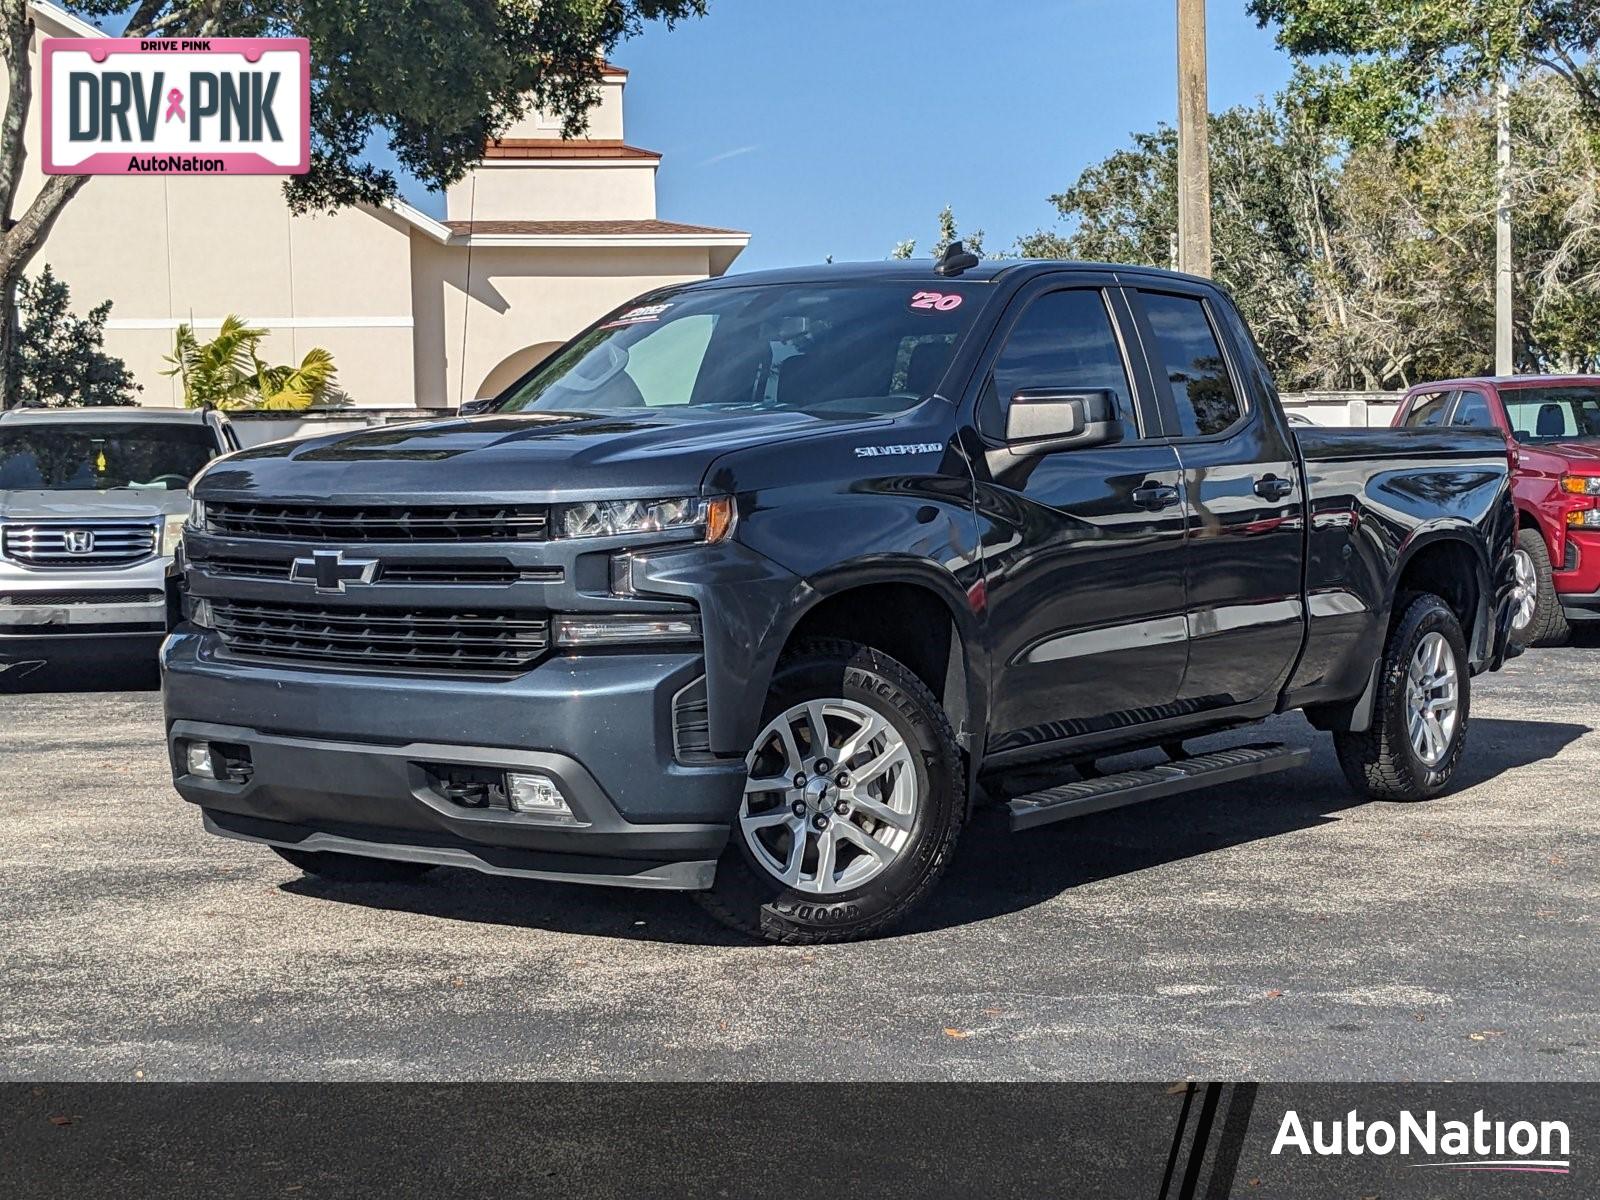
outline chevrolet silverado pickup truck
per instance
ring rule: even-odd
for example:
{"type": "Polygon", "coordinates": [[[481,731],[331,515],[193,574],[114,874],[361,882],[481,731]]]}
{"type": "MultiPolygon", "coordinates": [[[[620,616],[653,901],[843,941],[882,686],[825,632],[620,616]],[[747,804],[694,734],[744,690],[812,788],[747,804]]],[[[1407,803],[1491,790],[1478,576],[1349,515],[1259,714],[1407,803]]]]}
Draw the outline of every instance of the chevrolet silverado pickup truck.
{"type": "Polygon", "coordinates": [[[1396,427],[1489,429],[1497,432],[1508,444],[1513,473],[1512,490],[1518,521],[1515,563],[1518,588],[1511,637],[1520,645],[1561,645],[1570,639],[1570,622],[1600,620],[1600,376],[1524,376],[1461,379],[1417,385],[1408,391],[1394,417],[1396,427]]]}
{"type": "Polygon", "coordinates": [[[113,643],[136,648],[152,659],[176,612],[175,552],[189,508],[189,480],[213,458],[239,447],[227,419],[214,412],[100,407],[67,409],[22,408],[0,412],[0,677],[21,664],[102,655],[113,643]]]}
{"type": "Polygon", "coordinates": [[[1472,675],[1499,667],[1508,650],[1515,526],[1504,442],[1477,431],[1291,431],[1261,358],[1228,296],[1208,281],[1157,270],[1051,262],[984,263],[956,247],[936,262],[817,267],[714,279],[652,292],[600,319],[478,413],[250,449],[214,463],[197,482],[186,544],[186,619],[163,645],[165,712],[174,785],[215,833],[269,846],[301,870],[339,881],[406,880],[443,865],[512,876],[692,891],[725,923],[776,942],[817,942],[870,936],[906,915],[935,887],[979,795],[1002,799],[1016,830],[1302,764],[1304,748],[1261,742],[1201,753],[1185,742],[1296,709],[1334,737],[1345,775],[1366,796],[1416,801],[1446,787],[1465,749],[1472,675]],[[1112,771],[1106,757],[1139,749],[1153,764],[1112,771]],[[1015,794],[1019,767],[1048,785],[1015,794]]]}

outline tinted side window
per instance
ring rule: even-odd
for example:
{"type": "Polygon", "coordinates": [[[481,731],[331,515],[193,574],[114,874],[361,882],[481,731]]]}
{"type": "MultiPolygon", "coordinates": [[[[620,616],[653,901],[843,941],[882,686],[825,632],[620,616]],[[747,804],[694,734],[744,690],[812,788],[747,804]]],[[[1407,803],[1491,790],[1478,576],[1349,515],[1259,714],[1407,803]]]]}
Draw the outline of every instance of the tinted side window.
{"type": "Polygon", "coordinates": [[[1243,409],[1203,302],[1197,298],[1160,293],[1142,292],[1142,299],[1168,378],[1183,436],[1203,436],[1222,433],[1240,419],[1243,409]]]}
{"type": "Polygon", "coordinates": [[[1452,393],[1448,392],[1420,394],[1414,399],[1404,421],[1405,427],[1436,427],[1443,423],[1452,393]]]}
{"type": "Polygon", "coordinates": [[[1086,289],[1049,292],[1033,300],[1011,331],[992,371],[991,386],[997,391],[1002,413],[1018,390],[1109,391],[1114,398],[1126,441],[1140,438],[1127,368],[1102,292],[1086,289]]]}
{"type": "Polygon", "coordinates": [[[1451,425],[1461,427],[1487,429],[1496,427],[1486,399],[1482,394],[1475,391],[1464,391],[1451,419],[1451,425]]]}

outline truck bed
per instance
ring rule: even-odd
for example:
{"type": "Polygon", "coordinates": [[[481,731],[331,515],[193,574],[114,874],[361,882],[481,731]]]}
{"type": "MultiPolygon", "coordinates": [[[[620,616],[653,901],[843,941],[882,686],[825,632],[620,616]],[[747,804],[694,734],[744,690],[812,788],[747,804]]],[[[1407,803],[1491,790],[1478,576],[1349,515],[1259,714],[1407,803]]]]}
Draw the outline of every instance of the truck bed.
{"type": "Polygon", "coordinates": [[[1328,429],[1299,426],[1293,431],[1302,456],[1307,500],[1305,587],[1309,621],[1306,647],[1287,692],[1293,704],[1312,704],[1322,697],[1351,696],[1362,691],[1387,628],[1398,579],[1419,552],[1436,542],[1451,544],[1434,551],[1488,557],[1481,565],[1496,594],[1475,597],[1481,615],[1468,636],[1475,669],[1483,669],[1494,652],[1492,612],[1502,585],[1491,565],[1507,561],[1516,523],[1509,497],[1510,469],[1506,440],[1496,431],[1469,429],[1328,429]],[[1478,538],[1460,538],[1463,524],[1476,528],[1478,538]],[[1443,505],[1451,527],[1440,520],[1443,505]]]}

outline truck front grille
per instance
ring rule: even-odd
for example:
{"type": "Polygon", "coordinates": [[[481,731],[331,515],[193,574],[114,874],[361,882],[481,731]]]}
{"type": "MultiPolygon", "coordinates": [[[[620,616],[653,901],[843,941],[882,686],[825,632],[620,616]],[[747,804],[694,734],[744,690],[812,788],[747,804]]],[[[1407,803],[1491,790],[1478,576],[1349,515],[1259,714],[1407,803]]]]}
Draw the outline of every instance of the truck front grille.
{"type": "Polygon", "coordinates": [[[350,609],[259,601],[213,600],[211,606],[215,627],[227,650],[234,655],[354,666],[383,670],[425,670],[468,673],[512,674],[531,667],[549,645],[549,620],[543,612],[448,611],[386,608],[350,609]]]}
{"type": "Polygon", "coordinates": [[[213,501],[206,504],[206,525],[209,532],[235,537],[304,541],[373,542],[482,542],[543,541],[547,537],[548,513],[543,506],[350,506],[213,501]]]}
{"type": "MultiPolygon", "coordinates": [[[[503,586],[525,580],[540,582],[560,582],[564,575],[561,567],[518,567],[504,559],[382,562],[373,580],[374,584],[403,585],[503,586]]],[[[267,579],[286,580],[291,577],[291,559],[250,558],[237,556],[215,556],[192,560],[196,568],[218,579],[267,579]]]]}
{"type": "Polygon", "coordinates": [[[95,522],[24,525],[7,525],[0,529],[0,550],[6,558],[25,565],[55,568],[89,568],[130,564],[149,557],[157,551],[157,526],[147,522],[93,523],[95,522]]]}

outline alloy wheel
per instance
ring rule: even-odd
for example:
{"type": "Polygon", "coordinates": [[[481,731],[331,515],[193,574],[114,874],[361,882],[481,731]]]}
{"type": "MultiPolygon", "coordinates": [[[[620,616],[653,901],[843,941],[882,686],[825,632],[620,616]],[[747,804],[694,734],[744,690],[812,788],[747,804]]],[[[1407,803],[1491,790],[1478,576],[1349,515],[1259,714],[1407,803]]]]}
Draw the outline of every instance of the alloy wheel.
{"type": "Polygon", "coordinates": [[[1440,632],[1430,632],[1421,639],[1410,661],[1407,676],[1408,732],[1412,747],[1420,761],[1429,768],[1436,767],[1445,760],[1453,743],[1459,717],[1459,684],[1455,654],[1447,639],[1440,632]]]}
{"type": "Polygon", "coordinates": [[[1538,580],[1532,557],[1525,550],[1518,548],[1514,552],[1515,577],[1513,627],[1520,632],[1528,629],[1534,620],[1538,599],[1538,580]]]}
{"type": "Polygon", "coordinates": [[[739,829],[751,856],[769,875],[794,890],[822,895],[840,894],[864,885],[896,861],[910,842],[918,805],[917,774],[907,742],[886,718],[865,705],[844,698],[825,698],[795,704],[765,725],[747,756],[748,776],[739,815],[739,829]]]}

